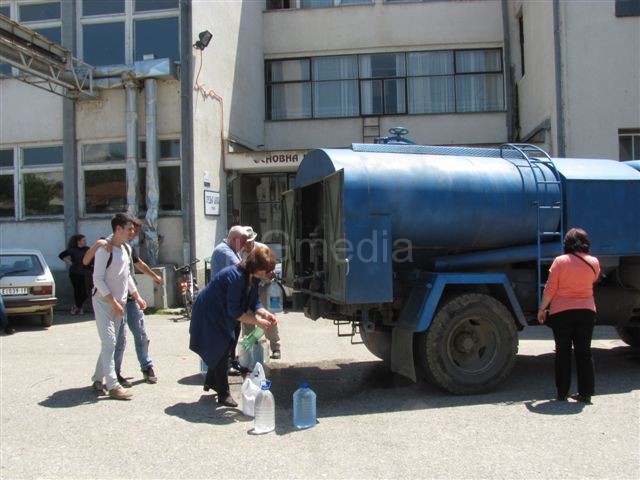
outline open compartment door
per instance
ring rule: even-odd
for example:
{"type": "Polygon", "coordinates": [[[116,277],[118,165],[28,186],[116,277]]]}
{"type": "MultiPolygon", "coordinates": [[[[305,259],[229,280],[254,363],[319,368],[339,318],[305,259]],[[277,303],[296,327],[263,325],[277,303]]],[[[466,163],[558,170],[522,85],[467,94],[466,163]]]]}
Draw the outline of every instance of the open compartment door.
{"type": "Polygon", "coordinates": [[[345,278],[348,266],[345,256],[343,201],[343,184],[344,178],[343,169],[324,178],[323,198],[325,254],[325,293],[333,300],[340,303],[344,302],[345,296],[345,278]]]}

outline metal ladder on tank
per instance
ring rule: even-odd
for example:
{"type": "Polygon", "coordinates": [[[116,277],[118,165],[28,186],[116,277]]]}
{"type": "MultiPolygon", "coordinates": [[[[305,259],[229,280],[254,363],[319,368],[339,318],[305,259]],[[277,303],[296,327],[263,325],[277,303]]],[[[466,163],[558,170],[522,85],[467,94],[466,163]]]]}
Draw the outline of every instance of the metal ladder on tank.
{"type": "Polygon", "coordinates": [[[548,238],[556,238],[559,244],[559,252],[563,252],[564,224],[563,191],[559,173],[549,154],[535,145],[514,143],[508,143],[500,146],[501,156],[504,149],[508,149],[517,151],[527,163],[528,167],[531,171],[536,184],[536,196],[537,214],[536,229],[537,253],[536,257],[537,269],[537,292],[538,308],[540,305],[543,291],[545,286],[542,269],[543,265],[550,265],[554,257],[543,257],[542,245],[548,238]],[[542,222],[545,212],[559,210],[559,227],[557,231],[546,231],[542,229],[542,222]],[[553,204],[543,204],[542,195],[550,185],[558,185],[559,200],[553,204]],[[553,174],[555,180],[546,180],[540,165],[545,165],[553,174]],[[540,154],[540,158],[532,158],[531,153],[540,154]]]}

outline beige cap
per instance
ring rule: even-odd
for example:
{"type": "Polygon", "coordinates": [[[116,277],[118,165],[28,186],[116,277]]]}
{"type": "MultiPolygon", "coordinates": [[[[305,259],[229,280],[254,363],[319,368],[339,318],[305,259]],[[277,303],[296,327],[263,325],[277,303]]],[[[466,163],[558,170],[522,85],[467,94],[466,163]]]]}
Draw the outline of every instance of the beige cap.
{"type": "Polygon", "coordinates": [[[257,238],[257,234],[251,226],[241,226],[237,225],[232,227],[229,231],[227,238],[232,239],[230,238],[245,237],[249,241],[253,241],[257,238]]]}

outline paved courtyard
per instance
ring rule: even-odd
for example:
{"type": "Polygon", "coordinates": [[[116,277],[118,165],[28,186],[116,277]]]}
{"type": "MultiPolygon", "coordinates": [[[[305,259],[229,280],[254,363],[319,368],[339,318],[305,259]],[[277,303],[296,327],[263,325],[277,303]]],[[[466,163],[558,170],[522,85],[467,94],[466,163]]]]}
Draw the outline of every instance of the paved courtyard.
{"type": "MultiPolygon", "coordinates": [[[[159,379],[158,385],[144,384],[137,368],[132,338],[125,353],[124,372],[133,382],[134,399],[128,403],[97,396],[90,388],[90,379],[100,346],[92,316],[73,317],[57,312],[53,328],[43,330],[34,319],[17,320],[17,334],[0,337],[1,385],[0,478],[5,479],[56,478],[80,479],[91,478],[182,479],[199,478],[325,478],[560,479],[577,478],[640,479],[640,353],[622,345],[611,328],[598,326],[594,343],[597,389],[594,405],[553,403],[553,344],[550,330],[543,327],[528,328],[521,337],[517,365],[511,377],[495,392],[467,397],[446,394],[425,383],[414,384],[390,374],[362,345],[351,345],[349,337],[337,337],[332,321],[310,321],[297,312],[280,315],[283,359],[269,362],[267,372],[276,401],[276,432],[264,435],[252,435],[252,422],[235,409],[216,408],[212,394],[202,391],[198,357],[188,350],[188,323],[163,314],[146,317],[152,342],[150,349],[159,379]],[[307,379],[318,396],[318,426],[297,432],[292,425],[292,394],[301,379],[307,379]]],[[[236,400],[241,401],[239,377],[233,377],[232,390],[236,400]]]]}

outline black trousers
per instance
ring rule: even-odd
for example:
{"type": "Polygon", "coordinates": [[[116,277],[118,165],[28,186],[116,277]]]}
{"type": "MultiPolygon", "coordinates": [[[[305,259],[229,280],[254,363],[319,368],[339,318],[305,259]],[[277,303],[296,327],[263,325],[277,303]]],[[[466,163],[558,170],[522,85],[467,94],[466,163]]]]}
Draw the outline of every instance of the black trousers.
{"type": "Polygon", "coordinates": [[[214,367],[209,366],[205,379],[205,385],[208,385],[214,389],[218,395],[218,398],[226,398],[230,393],[229,383],[227,374],[228,366],[228,354],[223,354],[221,358],[214,367]]]}
{"type": "Polygon", "coordinates": [[[591,351],[591,343],[594,326],[595,312],[586,309],[568,310],[549,316],[548,323],[553,331],[556,351],[555,362],[555,378],[558,397],[564,397],[568,395],[571,383],[572,349],[575,356],[579,394],[586,397],[594,395],[594,366],[591,351]]]}
{"type": "Polygon", "coordinates": [[[86,285],[85,274],[80,274],[70,273],[69,276],[73,287],[74,295],[74,301],[76,307],[81,308],[88,297],[88,293],[86,285]]]}

